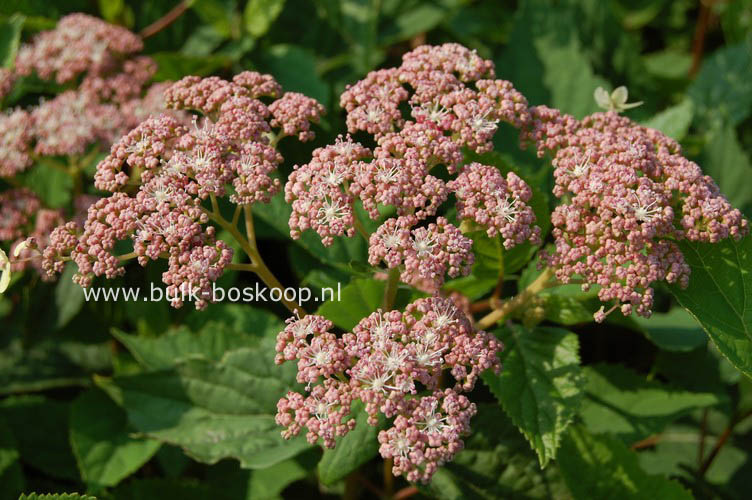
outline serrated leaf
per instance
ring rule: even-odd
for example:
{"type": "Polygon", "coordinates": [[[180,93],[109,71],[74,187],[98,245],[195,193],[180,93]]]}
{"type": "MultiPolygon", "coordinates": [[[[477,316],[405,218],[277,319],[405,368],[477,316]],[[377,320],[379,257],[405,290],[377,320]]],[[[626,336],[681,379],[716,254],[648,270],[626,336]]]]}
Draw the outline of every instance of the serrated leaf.
{"type": "Polygon", "coordinates": [[[668,313],[653,313],[650,318],[636,317],[636,321],[642,328],[646,336],[656,345],[662,349],[670,351],[683,352],[691,351],[706,344],[707,338],[698,322],[684,309],[680,307],[675,307],[668,313]]]}
{"type": "Polygon", "coordinates": [[[562,435],[576,413],[582,396],[582,380],[578,352],[579,344],[576,334],[558,328],[540,327],[529,330],[517,324],[497,330],[497,336],[504,342],[505,348],[500,358],[505,369],[498,375],[486,372],[482,377],[503,407],[528,440],[538,456],[541,466],[545,466],[555,456],[562,435]]]}
{"type": "Polygon", "coordinates": [[[378,426],[370,426],[367,421],[368,416],[365,412],[363,404],[359,402],[353,406],[353,412],[356,416],[356,427],[343,437],[337,439],[336,446],[332,449],[326,449],[318,465],[319,480],[326,485],[331,485],[342,479],[378,454],[379,445],[377,437],[379,431],[384,422],[383,416],[378,426]]]}
{"type": "Polygon", "coordinates": [[[686,135],[692,122],[694,115],[694,105],[690,99],[684,99],[680,103],[668,108],[649,119],[642,124],[647,127],[659,130],[668,136],[678,141],[682,140],[686,135]]]}
{"type": "Polygon", "coordinates": [[[697,107],[698,116],[711,123],[720,121],[725,122],[733,126],[743,121],[752,111],[752,81],[749,77],[750,68],[752,68],[752,38],[748,38],[745,42],[719,49],[705,60],[697,77],[687,90],[687,94],[694,102],[697,107]]]}
{"type": "Polygon", "coordinates": [[[173,369],[98,380],[99,384],[126,412],[132,426],[152,438],[182,447],[188,455],[201,462],[212,464],[224,458],[237,458],[245,468],[265,468],[294,456],[309,446],[301,436],[285,442],[274,419],[277,401],[295,386],[295,367],[291,365],[279,366],[274,365],[274,338],[266,338],[255,349],[246,348],[228,352],[220,361],[196,358],[179,361],[173,369]]]}
{"type": "Polygon", "coordinates": [[[70,441],[80,472],[90,491],[97,491],[104,487],[113,486],[137,470],[153,456],[162,444],[157,441],[130,437],[132,430],[128,426],[126,413],[100,390],[88,390],[80,395],[71,405],[70,422],[70,441]]]}
{"type": "Polygon", "coordinates": [[[723,355],[738,369],[748,376],[752,377],[752,274],[752,236],[748,236],[740,241],[726,240],[713,244],[682,241],[678,243],[687,262],[693,270],[688,287],[684,290],[674,284],[668,287],[678,300],[702,326],[723,355]]]}
{"type": "Polygon", "coordinates": [[[178,328],[158,337],[133,336],[113,328],[112,334],[123,343],[138,361],[149,370],[157,370],[170,368],[176,365],[178,361],[194,356],[200,356],[218,362],[227,351],[257,345],[260,339],[274,337],[285,326],[278,318],[269,312],[246,306],[218,304],[209,311],[201,311],[208,316],[198,321],[189,319],[187,323],[199,328],[197,333],[185,327],[178,328]]]}
{"type": "Polygon", "coordinates": [[[650,381],[623,366],[599,364],[594,366],[588,366],[583,369],[586,378],[585,395],[580,413],[584,423],[591,433],[607,433],[617,436],[630,443],[659,432],[673,421],[692,410],[716,405],[720,401],[718,396],[711,393],[693,392],[672,388],[656,381],[650,381]]]}
{"type": "Polygon", "coordinates": [[[465,447],[452,461],[439,469],[428,486],[422,487],[430,498],[445,500],[483,499],[492,500],[503,498],[536,499],[567,498],[566,489],[555,464],[551,464],[544,470],[540,469],[537,458],[525,439],[498,406],[489,404],[479,404],[477,414],[472,420],[473,433],[465,439],[465,447]]]}
{"type": "Polygon", "coordinates": [[[562,442],[558,463],[565,481],[575,499],[607,498],[613,500],[654,498],[664,500],[691,500],[693,496],[678,483],[656,475],[650,475],[640,468],[637,455],[617,439],[606,435],[595,436],[590,434],[581,426],[572,426],[562,442]]]}
{"type": "Polygon", "coordinates": [[[250,0],[246,5],[244,12],[244,23],[247,31],[253,36],[258,38],[267,33],[269,29],[284,7],[286,0],[250,0]]]}
{"type": "Polygon", "coordinates": [[[199,311],[191,311],[185,319],[184,324],[195,331],[201,331],[210,323],[220,323],[237,332],[252,334],[256,336],[276,335],[282,322],[278,317],[267,311],[246,305],[217,303],[208,305],[206,309],[199,311]]]}

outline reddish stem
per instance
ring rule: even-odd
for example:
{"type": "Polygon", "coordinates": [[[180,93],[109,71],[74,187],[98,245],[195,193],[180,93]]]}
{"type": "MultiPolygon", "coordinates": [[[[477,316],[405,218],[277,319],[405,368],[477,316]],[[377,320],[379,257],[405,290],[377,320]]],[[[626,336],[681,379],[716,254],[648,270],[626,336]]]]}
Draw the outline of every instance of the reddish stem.
{"type": "Polygon", "coordinates": [[[413,486],[409,486],[400,490],[394,495],[393,500],[401,500],[409,498],[419,493],[418,487],[413,486]]]}
{"type": "Polygon", "coordinates": [[[181,0],[180,2],[162,17],[153,23],[144,28],[140,33],[141,38],[144,39],[148,38],[156,34],[171,24],[183,14],[188,9],[188,4],[185,0],[181,0]]]}
{"type": "Polygon", "coordinates": [[[692,64],[688,75],[691,77],[695,76],[700,66],[704,49],[705,40],[711,15],[711,10],[706,4],[706,0],[700,0],[700,10],[692,44],[692,64]]]}
{"type": "Polygon", "coordinates": [[[734,416],[718,439],[716,443],[707,458],[702,464],[698,472],[698,476],[703,477],[712,464],[714,460],[731,435],[736,425],[748,417],[752,416],[752,409],[743,414],[734,416]]]}

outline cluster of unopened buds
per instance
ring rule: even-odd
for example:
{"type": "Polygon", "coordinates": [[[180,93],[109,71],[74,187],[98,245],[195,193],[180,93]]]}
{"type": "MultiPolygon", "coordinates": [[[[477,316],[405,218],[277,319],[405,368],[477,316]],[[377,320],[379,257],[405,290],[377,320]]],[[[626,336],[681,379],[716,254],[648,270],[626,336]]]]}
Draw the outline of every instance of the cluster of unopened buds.
{"type": "Polygon", "coordinates": [[[498,356],[502,346],[494,336],[482,331],[475,331],[469,321],[449,298],[432,297],[418,300],[408,305],[404,311],[378,311],[361,320],[350,333],[338,336],[330,332],[333,324],[323,317],[314,315],[289,319],[286,327],[277,338],[277,362],[298,361],[297,381],[305,385],[305,394],[290,392],[278,402],[277,423],[285,427],[284,437],[291,438],[305,429],[309,443],[319,442],[329,448],[335,447],[335,439],[351,431],[356,423],[352,405],[357,399],[364,403],[369,425],[378,425],[380,414],[393,422],[378,434],[381,456],[394,461],[393,474],[405,476],[408,481],[428,481],[439,467],[453,458],[463,447],[462,436],[469,433],[469,423],[477,408],[461,393],[471,391],[480,374],[487,370],[500,371],[498,356]],[[453,382],[452,387],[441,389],[450,377],[453,382]]]}
{"type": "Polygon", "coordinates": [[[458,227],[445,218],[436,216],[441,205],[452,195],[457,199],[458,217],[483,226],[490,236],[501,235],[505,249],[527,241],[540,243],[540,229],[534,225],[535,216],[528,203],[533,193],[523,180],[511,172],[505,178],[497,168],[476,163],[464,165],[464,148],[480,153],[493,149],[492,139],[501,120],[519,128],[530,120],[527,101],[508,81],[494,79],[493,64],[460,45],[447,44],[438,47],[422,46],[405,55],[401,67],[374,71],[343,93],[340,103],[346,111],[349,133],[371,133],[376,144],[373,152],[348,136],[315,151],[310,163],[295,168],[285,187],[285,196],[293,211],[289,221],[292,238],[298,238],[303,230],[312,229],[320,235],[324,245],[330,245],[337,236],[353,237],[361,225],[355,214],[355,203],[359,201],[372,220],[381,220],[381,209],[393,209],[398,217],[387,219],[369,238],[369,263],[374,266],[385,263],[388,268],[400,268],[402,281],[432,292],[438,291],[447,276],[454,277],[468,274],[473,263],[472,240],[464,236],[458,227]],[[443,181],[439,172],[457,176],[452,181],[443,181]],[[403,116],[402,107],[409,109],[409,116],[403,116]]]}
{"type": "Polygon", "coordinates": [[[553,194],[564,201],[555,208],[551,216],[555,249],[543,255],[545,263],[554,268],[559,281],[566,283],[573,279],[581,280],[584,289],[599,285],[598,296],[602,302],[616,302],[609,310],[602,308],[594,315],[597,322],[603,321],[610,312],[619,308],[625,316],[633,312],[646,317],[651,314],[654,292],[651,284],[660,280],[687,287],[691,271],[677,243],[682,240],[715,243],[730,237],[738,240],[748,232],[748,220],[725,199],[712,179],[703,174],[699,166],[683,157],[678,143],[658,131],[638,125],[613,111],[592,114],[579,121],[556,110],[541,106],[531,109],[532,121],[523,130],[523,141],[535,144],[539,157],[549,153],[553,158],[555,184],[553,194]]]}
{"type": "Polygon", "coordinates": [[[297,93],[284,93],[272,77],[253,72],[242,72],[229,81],[216,77],[186,77],[167,88],[164,93],[168,108],[198,113],[189,126],[169,114],[161,114],[147,119],[114,144],[109,155],[98,164],[94,186],[114,194],[95,202],[89,209],[83,226],[70,222],[53,230],[43,254],[42,267],[51,274],[61,271],[66,260],[73,260],[79,269],[73,280],[88,287],[96,276],[115,277],[125,273],[122,261],[134,256],[142,266],[161,257],[167,259],[169,267],[162,277],[173,306],[181,307],[188,289],[195,292],[197,309],[205,307],[211,297],[211,287],[232,261],[233,251],[229,244],[217,238],[215,227],[207,223],[221,217],[217,200],[226,196],[239,210],[256,202],[267,202],[280,188],[280,182],[273,175],[282,158],[274,146],[288,134],[304,141],[313,137],[309,124],[318,120],[324,108],[314,100],[297,93]],[[115,244],[126,239],[133,242],[133,253],[126,256],[116,254],[115,244]],[[211,211],[201,204],[211,199],[211,211]]]}
{"type": "MultiPolygon", "coordinates": [[[[150,57],[138,55],[143,47],[141,38],[125,29],[83,14],[72,14],[62,18],[54,30],[41,32],[29,43],[20,48],[12,69],[0,69],[0,102],[13,92],[15,83],[26,76],[53,82],[64,89],[61,93],[26,109],[19,107],[0,113],[0,178],[17,185],[16,178],[37,163],[46,162],[66,169],[70,175],[82,176],[83,161],[110,147],[114,141],[154,113],[165,112],[162,95],[168,83],[149,84],[158,67],[150,57]],[[69,156],[70,164],[63,164],[60,156],[69,156]]],[[[41,272],[40,253],[46,246],[53,228],[61,224],[67,214],[77,218],[93,201],[90,195],[76,192],[75,205],[69,212],[44,208],[39,199],[26,190],[21,197],[17,189],[0,195],[4,214],[0,239],[16,247],[21,236],[32,238],[15,259],[14,270],[32,266],[41,272]],[[18,218],[18,209],[29,213],[29,220],[18,218]],[[19,209],[19,199],[25,200],[26,206],[19,209]]],[[[174,113],[176,119],[189,123],[188,114],[174,113]]],[[[47,279],[51,276],[42,271],[42,279],[47,279]]]]}

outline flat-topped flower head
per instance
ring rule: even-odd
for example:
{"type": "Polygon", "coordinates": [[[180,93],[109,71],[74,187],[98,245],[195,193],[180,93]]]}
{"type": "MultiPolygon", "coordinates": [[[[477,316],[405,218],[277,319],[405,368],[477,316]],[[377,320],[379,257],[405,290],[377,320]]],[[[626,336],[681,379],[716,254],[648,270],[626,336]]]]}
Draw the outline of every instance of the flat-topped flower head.
{"type": "Polygon", "coordinates": [[[471,390],[480,373],[488,369],[498,371],[501,345],[493,336],[481,331],[477,332],[449,298],[419,299],[407,307],[405,312],[379,310],[362,319],[351,331],[339,337],[329,332],[333,323],[317,315],[290,318],[277,340],[277,361],[298,360],[298,380],[307,384],[306,390],[310,395],[291,392],[278,403],[277,423],[284,427],[283,437],[289,438],[306,429],[309,443],[320,442],[330,448],[336,445],[334,437],[343,435],[355,426],[350,404],[357,398],[364,403],[370,425],[378,425],[380,414],[395,421],[392,426],[379,434],[381,457],[395,459],[394,473],[403,475],[410,481],[428,481],[440,464],[452,459],[463,446],[461,437],[469,432],[469,420],[475,414],[475,406],[459,392],[471,390]],[[443,371],[449,371],[457,384],[451,389],[438,389],[443,371]],[[418,391],[421,386],[428,389],[428,393],[418,391]]]}
{"type": "Polygon", "coordinates": [[[657,131],[640,126],[614,112],[596,113],[578,121],[566,115],[542,108],[532,111],[536,118],[523,133],[524,141],[534,137],[539,154],[552,153],[556,196],[567,200],[553,211],[551,218],[555,243],[555,251],[546,256],[547,263],[555,268],[558,280],[566,283],[573,276],[583,280],[586,286],[599,285],[598,297],[604,302],[614,302],[615,306],[604,308],[595,315],[596,321],[603,321],[610,312],[618,308],[625,314],[651,315],[654,294],[651,284],[659,280],[686,286],[691,272],[676,242],[685,238],[692,241],[716,242],[728,237],[739,238],[748,232],[748,223],[738,210],[733,209],[710,178],[703,175],[699,166],[683,157],[679,144],[657,131]]]}

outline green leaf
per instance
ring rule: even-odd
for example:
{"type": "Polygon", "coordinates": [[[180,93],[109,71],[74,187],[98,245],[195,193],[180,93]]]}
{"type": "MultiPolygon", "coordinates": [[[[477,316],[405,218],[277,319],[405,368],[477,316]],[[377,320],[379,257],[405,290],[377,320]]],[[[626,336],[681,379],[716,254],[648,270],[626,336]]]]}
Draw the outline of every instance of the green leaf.
{"type": "Polygon", "coordinates": [[[686,135],[691,124],[694,114],[694,105],[690,99],[684,99],[678,104],[668,108],[649,119],[642,124],[647,127],[656,129],[662,132],[668,136],[678,141],[682,140],[686,135]]]}
{"type": "Polygon", "coordinates": [[[149,55],[157,62],[158,69],[154,77],[154,81],[173,81],[178,80],[186,75],[194,75],[203,76],[208,75],[221,68],[229,66],[232,62],[229,57],[219,56],[215,55],[211,56],[194,56],[173,52],[162,52],[149,55]]]}
{"type": "Polygon", "coordinates": [[[650,381],[623,366],[600,364],[583,368],[587,381],[585,388],[586,396],[582,402],[581,417],[588,430],[594,433],[609,433],[617,436],[630,443],[659,432],[673,421],[694,409],[712,406],[720,403],[717,394],[686,391],[672,388],[656,381],[650,381]]]}
{"type": "Polygon", "coordinates": [[[67,173],[58,168],[51,166],[52,162],[58,161],[51,158],[42,158],[39,163],[35,165],[26,172],[24,176],[24,185],[37,194],[42,200],[47,207],[56,209],[65,207],[71,200],[73,185],[73,180],[67,173]]]}
{"type": "Polygon", "coordinates": [[[330,97],[329,85],[319,76],[316,66],[316,59],[313,52],[294,45],[275,45],[265,50],[260,61],[261,67],[267,72],[273,75],[286,91],[299,92],[317,100],[325,107],[329,107],[330,97]]]}
{"type": "MultiPolygon", "coordinates": [[[[330,265],[340,270],[352,273],[349,263],[354,261],[361,262],[367,262],[367,244],[363,238],[357,235],[353,237],[339,237],[334,239],[334,243],[328,247],[323,247],[319,235],[309,229],[303,233],[300,239],[294,241],[322,263],[330,265]]],[[[291,206],[284,201],[284,193],[279,193],[272,198],[271,203],[254,205],[253,213],[264,226],[271,230],[272,236],[288,242],[290,232],[288,221],[292,211],[291,206]]]]}
{"type": "Polygon", "coordinates": [[[152,438],[182,447],[188,455],[201,462],[212,464],[224,458],[237,458],[245,468],[265,468],[294,456],[309,446],[302,436],[285,442],[274,419],[277,401],[295,386],[295,366],[289,364],[279,367],[274,364],[274,338],[266,338],[258,347],[251,349],[246,348],[228,352],[220,361],[197,358],[179,361],[173,369],[97,380],[116,402],[124,408],[133,427],[152,438]]]}
{"type": "Polygon", "coordinates": [[[83,479],[91,491],[97,491],[104,487],[113,486],[137,470],[153,456],[161,445],[158,441],[132,438],[125,412],[101,391],[92,389],[83,393],[71,404],[70,425],[70,441],[83,479]]]}
{"type": "Polygon", "coordinates": [[[69,341],[45,340],[27,347],[19,337],[4,345],[0,352],[0,394],[6,394],[47,390],[66,386],[84,386],[90,383],[90,370],[107,370],[110,366],[110,352],[108,344],[88,344],[69,341]]]}
{"type": "Polygon", "coordinates": [[[208,469],[203,482],[215,492],[221,491],[223,498],[230,500],[238,499],[259,500],[277,500],[289,495],[281,495],[284,489],[292,483],[310,475],[315,468],[320,456],[320,450],[312,449],[293,458],[289,459],[267,468],[250,470],[240,468],[237,462],[223,461],[208,469]]]}
{"type": "Polygon", "coordinates": [[[21,466],[19,462],[20,456],[15,439],[11,430],[3,419],[0,417],[0,497],[5,498],[15,498],[18,493],[24,489],[25,482],[21,466]]]}
{"type": "MultiPolygon", "coordinates": [[[[387,19],[387,23],[380,31],[379,40],[379,44],[383,46],[388,46],[402,41],[411,39],[416,35],[427,32],[435,27],[444,20],[447,14],[446,10],[440,6],[427,2],[420,2],[417,6],[406,9],[402,9],[387,19]]],[[[406,1],[404,5],[410,5],[406,1]]]]}
{"type": "Polygon", "coordinates": [[[20,45],[21,34],[25,19],[24,15],[15,14],[0,23],[0,67],[5,68],[13,68],[17,52],[20,45]]]}
{"type": "Polygon", "coordinates": [[[234,331],[259,336],[275,335],[282,327],[282,321],[270,312],[245,305],[233,304],[217,304],[209,304],[207,308],[201,311],[191,311],[184,321],[185,325],[196,331],[203,330],[210,323],[220,323],[234,331]]]}
{"type": "Polygon", "coordinates": [[[606,435],[596,436],[589,434],[582,426],[572,426],[562,442],[558,463],[565,481],[575,499],[607,498],[612,500],[653,498],[664,500],[691,500],[693,496],[678,483],[656,475],[650,475],[640,468],[637,455],[617,439],[606,435]]]}
{"type": "Polygon", "coordinates": [[[217,31],[227,37],[237,35],[237,25],[239,22],[239,14],[235,12],[236,0],[190,0],[189,5],[205,23],[212,25],[217,31]]]}
{"type": "Polygon", "coordinates": [[[358,73],[365,74],[376,66],[384,56],[378,47],[378,25],[381,1],[373,0],[317,0],[317,4],[326,12],[326,18],[334,30],[340,33],[351,53],[352,63],[358,73]]]}
{"type": "Polygon", "coordinates": [[[682,241],[678,243],[687,262],[692,269],[689,286],[682,290],[679,286],[671,285],[670,290],[678,300],[702,326],[723,355],[738,369],[748,376],[752,377],[752,277],[750,273],[752,269],[752,236],[748,236],[740,241],[726,240],[713,244],[682,241]]]}
{"type": "Polygon", "coordinates": [[[497,405],[480,404],[472,423],[473,433],[465,439],[464,449],[449,463],[438,469],[431,482],[425,489],[428,497],[444,500],[483,499],[489,500],[503,499],[539,499],[564,498],[568,496],[556,465],[552,464],[542,470],[538,464],[538,460],[525,439],[497,405]]]}
{"type": "Polygon", "coordinates": [[[319,479],[324,485],[331,485],[344,478],[353,471],[369,461],[378,454],[379,444],[377,440],[378,433],[384,422],[383,417],[378,426],[370,426],[367,421],[368,416],[365,412],[363,404],[358,401],[352,411],[356,414],[356,427],[343,437],[338,439],[334,449],[326,449],[318,465],[319,479]]]}
{"type": "Polygon", "coordinates": [[[528,440],[537,454],[542,467],[555,457],[562,434],[575,415],[582,397],[582,381],[578,351],[579,343],[576,335],[565,330],[548,327],[538,327],[531,331],[517,324],[497,330],[497,334],[505,346],[501,359],[504,368],[500,375],[485,372],[483,379],[506,411],[528,440]]]}
{"type": "MultiPolygon", "coordinates": [[[[334,300],[329,300],[320,306],[317,313],[332,321],[336,325],[347,330],[351,329],[362,319],[381,307],[386,285],[386,281],[373,279],[355,279],[335,294],[334,300]]],[[[405,294],[400,294],[403,298],[405,294]]]]}
{"type": "Polygon", "coordinates": [[[251,35],[258,38],[266,34],[271,26],[282,10],[285,4],[285,0],[249,0],[244,11],[244,21],[246,29],[251,35]]]}
{"type": "Polygon", "coordinates": [[[516,88],[526,95],[531,104],[545,104],[556,107],[579,118],[599,110],[593,98],[593,92],[598,86],[611,87],[605,80],[595,74],[578,38],[576,11],[561,4],[553,4],[544,0],[524,0],[515,15],[514,29],[507,46],[496,66],[500,77],[514,82],[516,88]]]}
{"type": "Polygon", "coordinates": [[[722,192],[734,206],[742,210],[748,215],[752,214],[752,190],[749,189],[748,180],[752,175],[752,164],[749,157],[740,144],[734,127],[726,125],[721,128],[712,131],[708,142],[704,150],[702,166],[704,173],[711,176],[719,186],[722,192]]]}
{"type": "Polygon", "coordinates": [[[0,417],[4,418],[14,435],[22,461],[44,472],[52,477],[71,480],[78,480],[79,476],[75,461],[68,438],[69,403],[52,400],[39,396],[14,396],[0,401],[0,417]]]}
{"type": "Polygon", "coordinates": [[[645,68],[649,73],[657,77],[672,80],[679,80],[686,79],[692,65],[692,57],[691,53],[674,49],[668,49],[657,52],[646,54],[643,58],[645,68]]]}
{"type": "Polygon", "coordinates": [[[458,291],[472,299],[478,299],[494,288],[504,272],[503,247],[501,245],[500,237],[490,238],[485,231],[472,231],[464,235],[472,239],[473,243],[472,251],[475,256],[475,261],[472,267],[470,275],[448,281],[444,287],[448,290],[458,291]]]}
{"type": "Polygon", "coordinates": [[[209,321],[200,323],[200,332],[194,332],[185,327],[178,328],[158,337],[148,337],[129,335],[116,329],[112,331],[113,335],[122,342],[139,362],[149,370],[160,370],[174,367],[180,361],[190,357],[200,356],[217,362],[229,351],[258,344],[260,339],[273,337],[285,327],[280,320],[269,312],[245,306],[229,305],[216,305],[210,312],[204,311],[209,321]],[[218,311],[222,311],[226,315],[223,322],[218,311]]]}
{"type": "Polygon", "coordinates": [[[749,72],[752,65],[752,51],[749,47],[752,43],[752,38],[748,38],[745,42],[719,49],[705,60],[698,75],[687,91],[687,95],[693,100],[697,107],[698,116],[711,123],[719,121],[726,122],[733,126],[743,121],[752,111],[752,81],[749,77],[749,72]]]}
{"type": "Polygon", "coordinates": [[[636,317],[635,319],[642,328],[646,336],[656,345],[664,350],[680,352],[688,352],[706,344],[707,339],[700,325],[686,310],[680,307],[675,307],[668,313],[655,313],[649,318],[636,317]]]}
{"type": "Polygon", "coordinates": [[[81,286],[73,282],[72,277],[77,272],[77,268],[74,264],[69,263],[60,277],[55,289],[55,301],[57,312],[57,316],[56,325],[58,329],[66,326],[81,310],[85,301],[84,293],[81,286]]]}
{"type": "Polygon", "coordinates": [[[124,0],[98,0],[98,6],[102,18],[111,23],[115,23],[125,8],[125,4],[124,0]]]}

